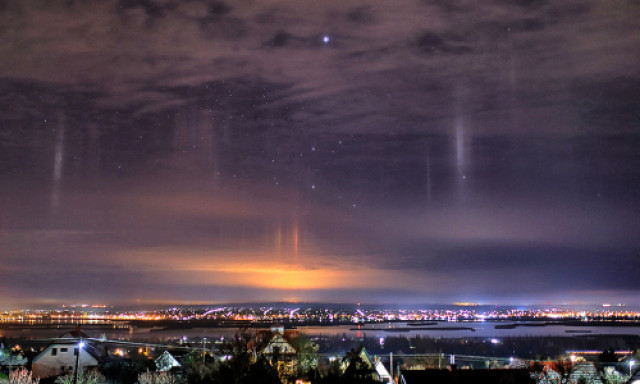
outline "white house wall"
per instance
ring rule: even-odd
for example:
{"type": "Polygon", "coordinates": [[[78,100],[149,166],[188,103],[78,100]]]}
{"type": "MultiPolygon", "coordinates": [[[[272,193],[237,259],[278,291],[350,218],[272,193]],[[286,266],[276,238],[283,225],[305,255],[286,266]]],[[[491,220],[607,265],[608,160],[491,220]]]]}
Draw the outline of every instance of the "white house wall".
{"type": "MultiPolygon", "coordinates": [[[[34,358],[32,365],[33,374],[38,377],[43,378],[73,372],[75,365],[75,360],[74,349],[78,345],[60,344],[49,345],[43,352],[34,358]],[[55,347],[57,351],[56,355],[52,355],[52,351],[55,347]],[[66,348],[66,353],[60,350],[66,348]]],[[[81,349],[78,364],[79,368],[90,367],[94,367],[98,365],[98,361],[90,354],[85,349],[81,349]]]]}

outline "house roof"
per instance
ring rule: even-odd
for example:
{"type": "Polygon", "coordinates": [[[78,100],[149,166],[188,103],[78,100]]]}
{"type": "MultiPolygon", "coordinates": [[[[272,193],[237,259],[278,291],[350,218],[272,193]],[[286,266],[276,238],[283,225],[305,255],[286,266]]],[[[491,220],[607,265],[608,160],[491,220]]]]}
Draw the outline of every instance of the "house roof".
{"type": "Polygon", "coordinates": [[[170,352],[165,350],[162,354],[155,359],[156,366],[159,371],[164,371],[169,370],[175,367],[181,367],[182,365],[178,361],[170,352]]]}
{"type": "Polygon", "coordinates": [[[3,358],[0,358],[0,366],[22,366],[26,365],[28,361],[27,357],[21,354],[16,354],[18,355],[8,355],[3,358]]]}
{"type": "Polygon", "coordinates": [[[627,382],[627,384],[640,384],[640,371],[637,371],[627,382]]]}
{"type": "Polygon", "coordinates": [[[77,345],[81,339],[85,339],[83,349],[85,351],[99,362],[103,362],[108,360],[108,356],[90,340],[91,336],[82,331],[78,326],[75,330],[64,332],[59,338],[55,339],[39,354],[33,359],[36,360],[51,347],[58,345],[77,345]]]}
{"type": "Polygon", "coordinates": [[[381,378],[389,378],[390,374],[388,370],[384,364],[379,360],[378,359],[375,363],[375,368],[376,372],[380,377],[381,378]]]}
{"type": "Polygon", "coordinates": [[[248,346],[253,349],[261,345],[263,349],[270,343],[274,341],[277,337],[281,337],[287,343],[293,346],[292,344],[293,340],[297,338],[299,334],[297,330],[284,330],[284,332],[280,332],[279,330],[258,330],[254,339],[249,342],[248,346]]]}
{"type": "Polygon", "coordinates": [[[405,384],[488,384],[498,384],[502,383],[519,384],[534,384],[535,382],[531,377],[527,370],[513,369],[472,370],[458,370],[429,369],[425,370],[400,370],[405,384]]]}
{"type": "MultiPolygon", "coordinates": [[[[367,366],[369,368],[373,368],[373,364],[364,346],[360,345],[355,351],[355,352],[362,360],[367,366]]],[[[350,359],[349,355],[346,355],[343,362],[347,365],[350,363],[350,359]]]]}
{"type": "Polygon", "coordinates": [[[78,326],[74,330],[68,331],[67,331],[58,337],[60,338],[90,338],[91,336],[86,333],[78,326]]]}

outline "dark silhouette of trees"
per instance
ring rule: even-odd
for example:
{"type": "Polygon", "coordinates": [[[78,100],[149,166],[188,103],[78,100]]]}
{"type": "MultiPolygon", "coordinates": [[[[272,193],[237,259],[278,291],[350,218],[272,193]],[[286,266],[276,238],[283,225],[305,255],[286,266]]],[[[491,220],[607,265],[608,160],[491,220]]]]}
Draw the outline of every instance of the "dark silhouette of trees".
{"type": "Polygon", "coordinates": [[[619,360],[618,359],[613,348],[611,348],[603,351],[598,357],[599,362],[602,363],[615,363],[619,360]]]}
{"type": "Polygon", "coordinates": [[[195,353],[189,356],[185,362],[184,367],[186,379],[189,384],[280,384],[281,382],[276,371],[265,358],[255,358],[254,348],[261,349],[260,341],[255,339],[245,328],[239,330],[235,336],[228,340],[221,346],[220,353],[224,356],[222,361],[216,362],[211,359],[202,359],[201,355],[195,353]]]}
{"type": "Polygon", "coordinates": [[[208,384],[212,382],[217,369],[213,360],[214,359],[203,359],[200,354],[196,352],[191,352],[185,359],[183,363],[184,374],[186,379],[189,384],[208,384]]]}
{"type": "Polygon", "coordinates": [[[296,357],[297,361],[296,368],[296,372],[299,378],[310,379],[318,376],[318,349],[309,336],[301,332],[291,343],[296,350],[296,357]]]}
{"type": "Polygon", "coordinates": [[[361,357],[361,348],[353,349],[346,353],[343,362],[347,364],[343,374],[340,377],[339,383],[366,384],[380,383],[375,378],[375,372],[372,366],[361,357]]]}
{"type": "Polygon", "coordinates": [[[124,384],[133,384],[137,382],[139,374],[149,371],[155,371],[156,369],[155,362],[146,356],[135,351],[126,358],[119,357],[102,364],[99,368],[100,372],[110,381],[113,381],[124,384]]]}

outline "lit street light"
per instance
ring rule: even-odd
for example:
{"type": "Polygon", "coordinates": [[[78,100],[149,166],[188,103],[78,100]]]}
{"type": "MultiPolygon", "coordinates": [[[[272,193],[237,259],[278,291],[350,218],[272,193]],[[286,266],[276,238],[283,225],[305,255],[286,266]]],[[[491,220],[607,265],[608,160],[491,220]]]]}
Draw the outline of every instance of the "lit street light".
{"type": "Polygon", "coordinates": [[[632,369],[635,363],[635,360],[630,360],[629,365],[629,373],[631,377],[632,374],[632,369]]]}
{"type": "Polygon", "coordinates": [[[82,349],[85,346],[81,338],[80,341],[78,344],[78,346],[75,360],[74,377],[73,384],[77,384],[78,374],[79,357],[82,349]]]}

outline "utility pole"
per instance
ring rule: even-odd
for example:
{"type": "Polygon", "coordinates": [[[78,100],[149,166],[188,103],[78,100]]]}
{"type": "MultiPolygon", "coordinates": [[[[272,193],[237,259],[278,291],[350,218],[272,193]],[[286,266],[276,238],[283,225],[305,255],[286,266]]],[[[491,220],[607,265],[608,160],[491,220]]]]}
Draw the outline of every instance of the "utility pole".
{"type": "Polygon", "coordinates": [[[80,341],[77,346],[77,352],[75,358],[75,362],[74,375],[73,384],[77,384],[78,376],[79,357],[84,344],[81,337],[80,341]]]}
{"type": "Polygon", "coordinates": [[[203,363],[207,362],[206,361],[205,356],[206,355],[205,350],[205,343],[207,343],[206,338],[202,338],[201,343],[202,341],[202,349],[203,363]]]}

